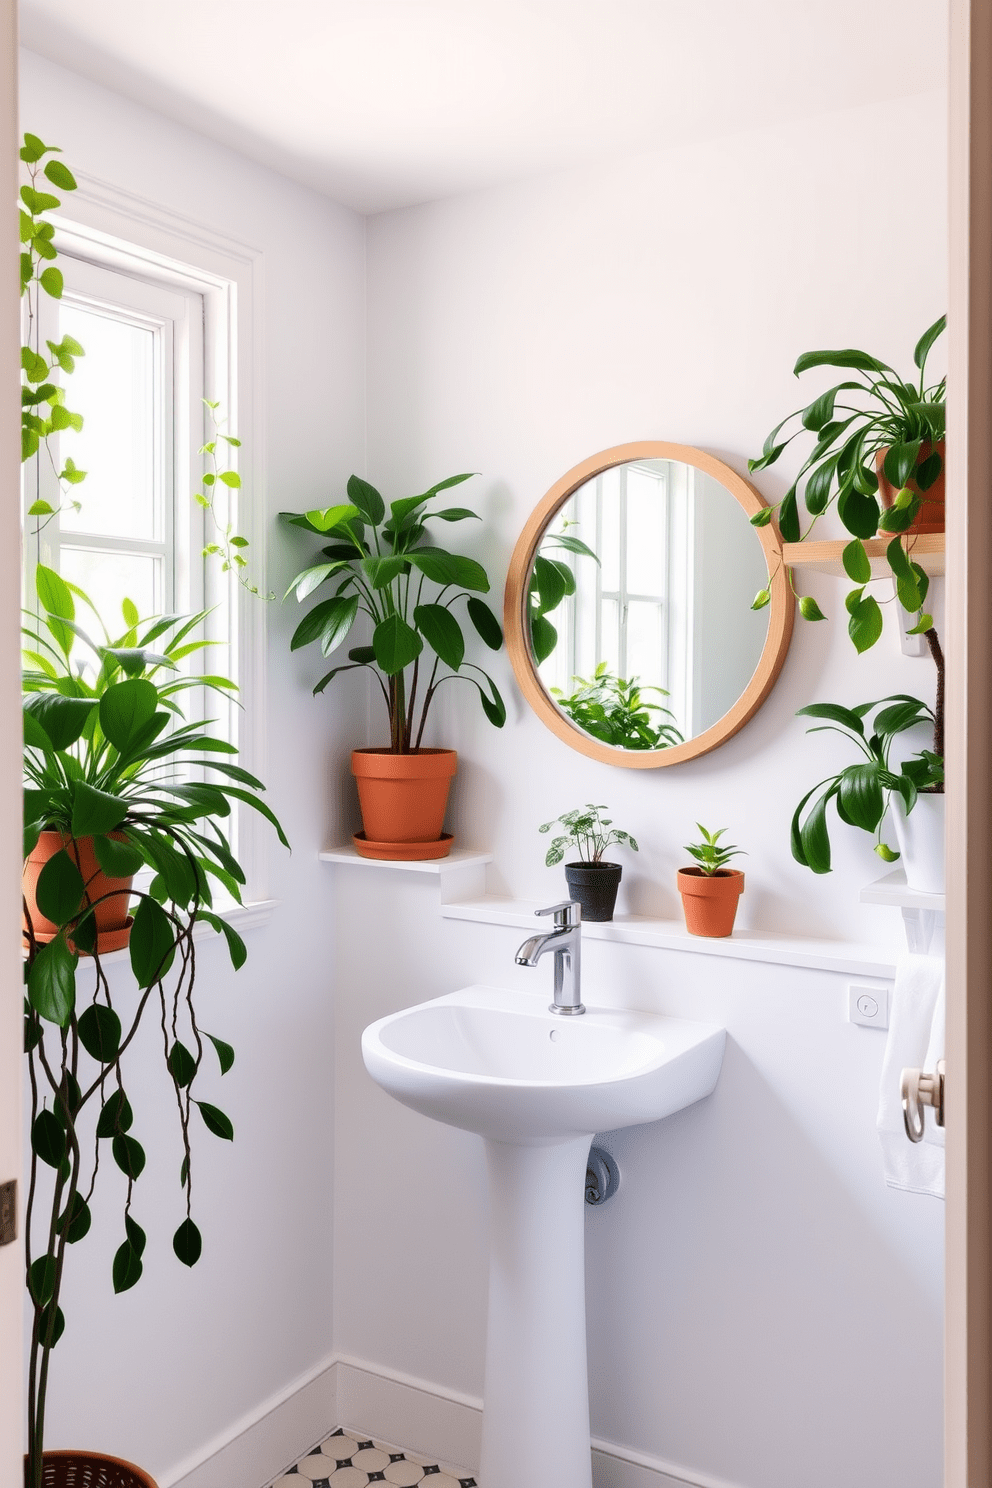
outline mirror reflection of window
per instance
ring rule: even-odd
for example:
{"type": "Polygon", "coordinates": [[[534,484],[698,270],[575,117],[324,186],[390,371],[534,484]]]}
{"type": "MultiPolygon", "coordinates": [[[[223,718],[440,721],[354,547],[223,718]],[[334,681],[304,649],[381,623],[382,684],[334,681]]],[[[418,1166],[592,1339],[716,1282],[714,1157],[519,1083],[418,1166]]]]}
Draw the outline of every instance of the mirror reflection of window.
{"type": "Polygon", "coordinates": [[[637,678],[644,688],[661,688],[669,695],[649,694],[652,701],[665,703],[684,739],[700,734],[719,720],[737,701],[758,664],[767,631],[768,613],[750,611],[751,598],[768,581],[763,551],[741,505],[717,481],[694,467],[675,461],[647,459],[610,468],[579,487],[553,520],[539,551],[567,564],[575,577],[575,593],[564,598],[549,617],[558,633],[557,645],[537,669],[546,688],[570,696],[578,678],[591,678],[601,663],[620,678],[637,678]],[[600,561],[564,550],[556,540],[562,533],[578,539],[592,549],[600,561]]]}

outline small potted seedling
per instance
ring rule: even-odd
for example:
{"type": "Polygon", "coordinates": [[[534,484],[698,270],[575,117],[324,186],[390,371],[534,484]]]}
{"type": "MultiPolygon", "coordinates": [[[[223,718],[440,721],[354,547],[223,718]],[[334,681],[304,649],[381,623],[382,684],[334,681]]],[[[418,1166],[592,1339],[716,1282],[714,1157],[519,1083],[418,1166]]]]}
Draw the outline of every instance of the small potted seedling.
{"type": "Polygon", "coordinates": [[[725,866],[733,858],[744,851],[732,845],[721,845],[719,840],[727,829],[723,828],[711,833],[697,822],[702,841],[684,845],[685,849],[696,861],[696,866],[679,869],[678,886],[682,900],[687,930],[694,935],[712,937],[727,937],[732,934],[739,898],[744,888],[744,872],[725,866]]]}
{"type": "Polygon", "coordinates": [[[570,898],[581,905],[583,921],[604,922],[612,920],[622,869],[620,864],[602,861],[603,853],[613,844],[624,844],[636,852],[639,846],[629,833],[612,827],[612,821],[600,815],[608,807],[589,804],[584,807],[570,811],[538,828],[542,834],[559,824],[566,829],[565,834],[553,839],[546,856],[546,866],[554,866],[561,862],[570,847],[578,853],[578,860],[564,864],[570,898]]]}

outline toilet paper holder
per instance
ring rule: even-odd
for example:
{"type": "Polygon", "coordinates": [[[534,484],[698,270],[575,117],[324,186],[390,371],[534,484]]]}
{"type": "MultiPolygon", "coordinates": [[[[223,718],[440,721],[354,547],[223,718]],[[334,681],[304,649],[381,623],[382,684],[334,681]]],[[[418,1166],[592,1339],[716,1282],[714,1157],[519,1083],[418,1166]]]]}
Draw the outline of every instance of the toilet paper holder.
{"type": "Polygon", "coordinates": [[[903,1069],[901,1077],[901,1100],[906,1134],[911,1142],[918,1143],[923,1140],[925,1128],[925,1105],[934,1108],[936,1125],[943,1128],[944,1122],[945,1060],[941,1059],[937,1062],[935,1074],[913,1068],[903,1069]]]}

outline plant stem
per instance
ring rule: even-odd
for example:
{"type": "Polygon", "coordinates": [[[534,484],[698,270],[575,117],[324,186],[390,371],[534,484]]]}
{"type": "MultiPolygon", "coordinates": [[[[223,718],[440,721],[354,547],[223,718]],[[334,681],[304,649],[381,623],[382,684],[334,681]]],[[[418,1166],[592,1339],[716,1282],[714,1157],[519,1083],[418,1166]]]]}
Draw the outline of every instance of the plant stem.
{"type": "MultiPolygon", "coordinates": [[[[933,752],[943,760],[944,754],[944,712],[945,666],[943,653],[936,630],[932,626],[924,635],[937,670],[937,686],[934,713],[934,737],[933,752]]],[[[936,793],[943,793],[945,787],[941,784],[934,788],[936,793]]]]}

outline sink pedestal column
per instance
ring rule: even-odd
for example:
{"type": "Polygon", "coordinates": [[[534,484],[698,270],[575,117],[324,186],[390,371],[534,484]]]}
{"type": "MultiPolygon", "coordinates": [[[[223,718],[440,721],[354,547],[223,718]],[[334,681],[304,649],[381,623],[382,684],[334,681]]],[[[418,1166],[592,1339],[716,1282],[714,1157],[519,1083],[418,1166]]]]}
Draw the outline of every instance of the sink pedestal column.
{"type": "Polygon", "coordinates": [[[521,1146],[485,1140],[491,1202],[491,1252],[480,1488],[592,1488],[585,1311],[584,1231],[586,1167],[593,1134],[550,1146],[521,1146]]]}

